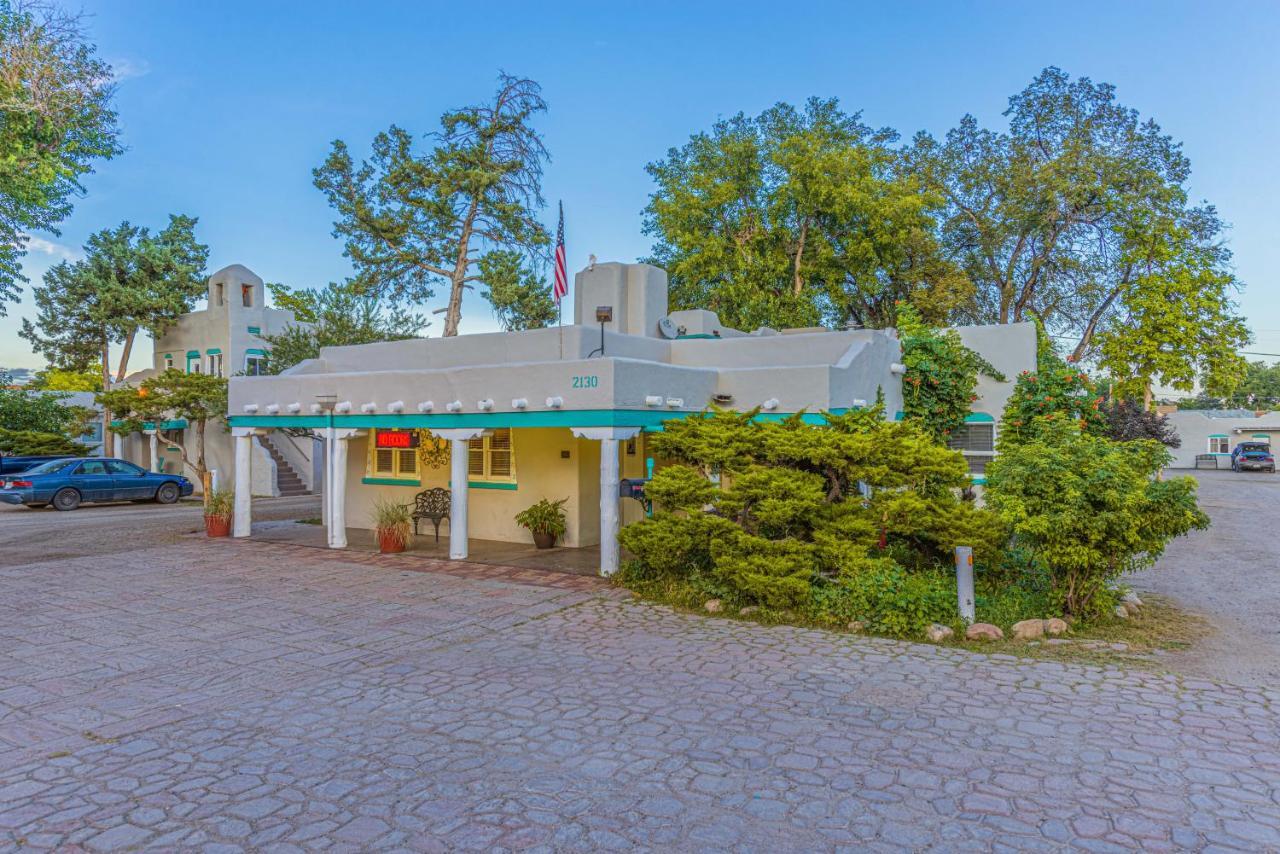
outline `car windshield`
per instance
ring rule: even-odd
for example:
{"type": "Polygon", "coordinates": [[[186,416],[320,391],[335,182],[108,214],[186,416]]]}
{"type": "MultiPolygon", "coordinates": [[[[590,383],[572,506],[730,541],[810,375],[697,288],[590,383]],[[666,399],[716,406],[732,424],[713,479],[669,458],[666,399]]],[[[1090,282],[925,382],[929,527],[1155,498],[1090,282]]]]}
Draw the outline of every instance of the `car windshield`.
{"type": "Polygon", "coordinates": [[[21,473],[26,475],[39,474],[49,474],[59,472],[78,462],[78,460],[74,458],[44,462],[21,473]]]}

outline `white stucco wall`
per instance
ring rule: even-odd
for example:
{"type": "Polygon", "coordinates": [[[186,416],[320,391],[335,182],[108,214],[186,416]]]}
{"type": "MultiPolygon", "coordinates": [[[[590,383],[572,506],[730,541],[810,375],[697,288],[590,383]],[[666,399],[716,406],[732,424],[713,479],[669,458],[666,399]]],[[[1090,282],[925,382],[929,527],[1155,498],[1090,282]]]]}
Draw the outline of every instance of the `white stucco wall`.
{"type": "MultiPolygon", "coordinates": [[[[1182,445],[1170,451],[1174,458],[1170,468],[1195,468],[1195,456],[1209,453],[1209,436],[1227,436],[1229,449],[1244,441],[1257,441],[1253,435],[1265,433],[1270,437],[1273,450],[1280,446],[1280,411],[1267,412],[1260,415],[1236,415],[1225,417],[1211,415],[1204,411],[1182,410],[1169,414],[1168,419],[1177,431],[1182,445]]],[[[1230,468],[1229,454],[1219,456],[1219,467],[1230,468]]]]}

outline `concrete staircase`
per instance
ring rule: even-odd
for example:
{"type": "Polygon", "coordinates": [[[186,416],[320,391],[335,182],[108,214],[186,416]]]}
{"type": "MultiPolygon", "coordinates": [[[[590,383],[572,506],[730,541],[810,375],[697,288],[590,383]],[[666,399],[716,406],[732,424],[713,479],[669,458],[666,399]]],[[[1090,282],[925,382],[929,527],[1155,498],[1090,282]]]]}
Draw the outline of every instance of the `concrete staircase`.
{"type": "Polygon", "coordinates": [[[277,487],[281,496],[296,496],[310,494],[305,484],[295,470],[288,464],[279,451],[268,437],[262,436],[258,439],[276,464],[277,476],[277,487]]]}

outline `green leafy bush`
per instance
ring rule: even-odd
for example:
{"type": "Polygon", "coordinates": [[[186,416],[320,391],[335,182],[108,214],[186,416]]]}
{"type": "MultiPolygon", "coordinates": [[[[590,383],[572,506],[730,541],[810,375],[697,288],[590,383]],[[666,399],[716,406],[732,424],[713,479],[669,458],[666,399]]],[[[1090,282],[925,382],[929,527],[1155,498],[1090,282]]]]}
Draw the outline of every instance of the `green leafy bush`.
{"type": "Polygon", "coordinates": [[[825,625],[858,618],[882,633],[906,635],[921,632],[930,622],[955,620],[955,581],[946,571],[955,545],[970,544],[984,557],[996,555],[1005,538],[997,518],[958,497],[968,479],[963,457],[936,442],[918,424],[886,422],[879,406],[860,412],[824,415],[825,425],[810,424],[798,416],[779,421],[757,421],[754,413],[712,412],[667,423],[663,433],[653,436],[653,451],[661,458],[679,461],[658,469],[645,491],[657,508],[653,517],[622,529],[619,540],[638,560],[620,576],[624,584],[677,603],[694,600],[697,591],[720,591],[714,598],[798,615],[794,618],[825,625]]]}
{"type": "Polygon", "coordinates": [[[1101,409],[1104,397],[1089,376],[1057,355],[1042,325],[1037,324],[1039,339],[1036,372],[1025,371],[1020,374],[1003,413],[998,443],[1001,452],[1017,444],[1035,440],[1039,426],[1062,422],[1072,422],[1085,432],[1095,435],[1106,435],[1108,431],[1107,419],[1101,409]]]}
{"type": "Polygon", "coordinates": [[[89,450],[85,445],[75,442],[63,435],[29,430],[12,430],[0,428],[0,454],[21,456],[32,455],[69,456],[84,456],[89,450]]]}
{"type": "Polygon", "coordinates": [[[1188,476],[1160,481],[1155,476],[1171,457],[1161,444],[1149,440],[1119,443],[1085,433],[1075,421],[1036,419],[1022,443],[1009,445],[988,467],[987,503],[1012,532],[1015,541],[1048,575],[1054,601],[1068,614],[1086,618],[1100,615],[1108,601],[1108,586],[1126,573],[1152,564],[1172,538],[1208,525],[1208,519],[1196,506],[1196,481],[1188,476]]]}
{"type": "Polygon", "coordinates": [[[934,329],[924,323],[916,309],[908,304],[900,304],[897,313],[897,323],[902,351],[902,361],[906,368],[902,387],[905,417],[921,424],[928,433],[938,439],[942,439],[963,425],[977,396],[976,391],[979,373],[1001,381],[1007,379],[982,356],[964,345],[955,331],[934,329]]]}

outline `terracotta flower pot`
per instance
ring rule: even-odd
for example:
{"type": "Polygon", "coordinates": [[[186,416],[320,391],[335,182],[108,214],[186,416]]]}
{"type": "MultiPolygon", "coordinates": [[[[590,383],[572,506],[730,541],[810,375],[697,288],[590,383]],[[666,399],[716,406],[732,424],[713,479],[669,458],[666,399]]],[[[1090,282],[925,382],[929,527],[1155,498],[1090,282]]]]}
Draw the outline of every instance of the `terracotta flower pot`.
{"type": "Polygon", "coordinates": [[[554,547],[557,539],[556,535],[551,533],[546,532],[534,531],[532,534],[536,549],[549,549],[554,547]]]}
{"type": "Polygon", "coordinates": [[[232,517],[228,516],[219,516],[209,515],[204,517],[206,528],[207,537],[225,537],[230,535],[232,524],[232,517]]]}
{"type": "Polygon", "coordinates": [[[396,553],[405,552],[407,545],[406,540],[398,531],[379,529],[377,532],[377,536],[381,553],[396,553]]]}

